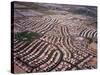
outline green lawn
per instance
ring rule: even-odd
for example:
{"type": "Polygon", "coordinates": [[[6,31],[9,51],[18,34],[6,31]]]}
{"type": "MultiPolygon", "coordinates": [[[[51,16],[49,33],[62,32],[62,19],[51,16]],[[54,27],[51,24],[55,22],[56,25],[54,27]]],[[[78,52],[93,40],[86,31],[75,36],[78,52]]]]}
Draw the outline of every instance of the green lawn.
{"type": "Polygon", "coordinates": [[[31,40],[36,39],[40,37],[40,34],[35,32],[30,32],[27,31],[23,32],[18,32],[15,34],[15,38],[20,41],[33,41],[31,40]]]}

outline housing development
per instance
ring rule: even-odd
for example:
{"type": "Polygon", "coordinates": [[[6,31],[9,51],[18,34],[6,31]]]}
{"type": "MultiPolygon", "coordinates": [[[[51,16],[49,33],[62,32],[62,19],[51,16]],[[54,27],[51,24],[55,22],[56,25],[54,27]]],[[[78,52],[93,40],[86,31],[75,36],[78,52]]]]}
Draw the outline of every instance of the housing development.
{"type": "Polygon", "coordinates": [[[12,24],[12,25],[14,28],[14,47],[12,50],[12,51],[14,58],[14,72],[16,73],[20,73],[29,72],[27,73],[36,72],[41,72],[60,71],[75,70],[92,69],[96,69],[97,67],[97,7],[95,6],[90,6],[72,5],[62,4],[42,3],[22,2],[14,2],[14,21],[12,24]]]}

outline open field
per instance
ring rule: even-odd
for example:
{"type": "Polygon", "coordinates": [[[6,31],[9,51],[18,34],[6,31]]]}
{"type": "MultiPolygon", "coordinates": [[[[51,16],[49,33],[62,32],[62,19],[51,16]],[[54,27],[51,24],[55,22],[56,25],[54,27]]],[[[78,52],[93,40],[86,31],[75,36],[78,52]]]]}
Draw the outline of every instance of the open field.
{"type": "Polygon", "coordinates": [[[97,7],[93,6],[86,6],[70,5],[60,4],[34,3],[28,2],[30,3],[20,2],[14,2],[14,23],[12,23],[12,26],[14,26],[14,49],[12,49],[12,50],[14,57],[14,72],[16,73],[20,73],[29,72],[27,73],[34,72],[43,72],[58,71],[75,70],[92,69],[96,69],[97,67],[97,7]]]}

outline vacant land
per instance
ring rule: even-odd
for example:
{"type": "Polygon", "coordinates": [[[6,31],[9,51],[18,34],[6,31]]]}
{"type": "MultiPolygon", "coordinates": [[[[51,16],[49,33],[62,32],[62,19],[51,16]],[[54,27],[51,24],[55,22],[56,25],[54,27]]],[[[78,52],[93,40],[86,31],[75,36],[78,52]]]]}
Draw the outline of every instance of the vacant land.
{"type": "Polygon", "coordinates": [[[94,6],[77,6],[73,5],[57,4],[36,3],[30,3],[32,2],[27,3],[23,2],[15,2],[14,5],[14,23],[11,25],[14,25],[14,47],[13,51],[14,57],[14,62],[15,70],[14,68],[15,73],[32,72],[40,72],[59,71],[74,70],[93,69],[97,68],[97,8],[94,6]]]}

